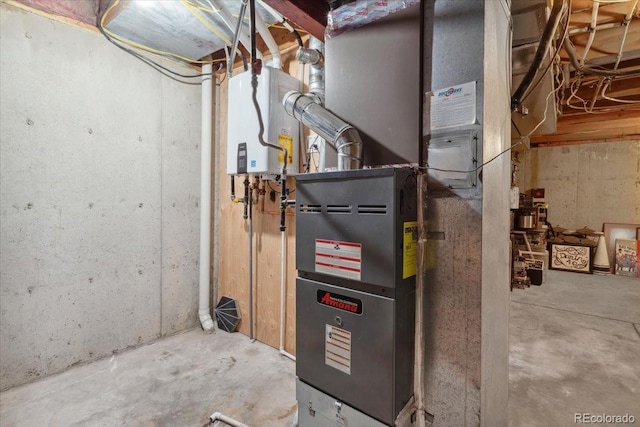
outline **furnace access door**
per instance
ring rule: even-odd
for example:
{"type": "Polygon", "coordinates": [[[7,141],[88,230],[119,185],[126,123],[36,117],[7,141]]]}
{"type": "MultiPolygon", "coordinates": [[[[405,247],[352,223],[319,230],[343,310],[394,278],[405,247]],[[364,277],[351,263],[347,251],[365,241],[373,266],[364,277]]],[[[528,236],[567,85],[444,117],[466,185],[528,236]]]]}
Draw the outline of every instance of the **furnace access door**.
{"type": "MultiPolygon", "coordinates": [[[[304,399],[315,390],[319,396],[327,396],[387,425],[393,425],[396,417],[412,395],[417,237],[416,174],[411,168],[379,168],[297,176],[296,217],[296,259],[298,274],[296,293],[297,347],[296,371],[300,381],[306,384],[304,399]]],[[[314,419],[315,409],[298,396],[300,425],[325,425],[314,419]]]]}

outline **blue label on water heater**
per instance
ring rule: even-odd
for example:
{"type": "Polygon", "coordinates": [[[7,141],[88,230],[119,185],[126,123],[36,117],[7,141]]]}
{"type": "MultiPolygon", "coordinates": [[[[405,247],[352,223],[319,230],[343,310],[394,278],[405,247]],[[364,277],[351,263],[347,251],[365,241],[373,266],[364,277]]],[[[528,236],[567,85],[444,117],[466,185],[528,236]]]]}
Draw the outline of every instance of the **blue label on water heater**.
{"type": "Polygon", "coordinates": [[[256,167],[257,163],[257,161],[256,160],[252,160],[250,161],[250,165],[252,168],[256,167]]]}

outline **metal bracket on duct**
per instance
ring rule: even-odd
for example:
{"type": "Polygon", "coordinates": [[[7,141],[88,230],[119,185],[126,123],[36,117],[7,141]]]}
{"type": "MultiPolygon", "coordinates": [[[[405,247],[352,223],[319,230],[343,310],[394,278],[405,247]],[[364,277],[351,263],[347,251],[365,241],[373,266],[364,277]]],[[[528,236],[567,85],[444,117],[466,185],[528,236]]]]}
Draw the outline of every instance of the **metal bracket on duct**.
{"type": "Polygon", "coordinates": [[[358,130],[317,103],[318,97],[311,97],[295,91],[286,93],[283,99],[283,106],[288,114],[300,121],[330,143],[336,150],[338,154],[338,170],[362,169],[362,141],[358,130]]]}

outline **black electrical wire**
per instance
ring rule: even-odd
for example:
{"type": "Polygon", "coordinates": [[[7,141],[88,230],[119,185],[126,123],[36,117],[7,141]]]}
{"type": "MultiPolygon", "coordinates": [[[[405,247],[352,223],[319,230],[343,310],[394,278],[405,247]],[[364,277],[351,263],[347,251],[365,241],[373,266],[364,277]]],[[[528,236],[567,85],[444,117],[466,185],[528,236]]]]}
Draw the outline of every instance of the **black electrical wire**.
{"type": "MultiPolygon", "coordinates": [[[[270,181],[266,180],[265,180],[267,183],[268,188],[269,186],[270,191],[271,191],[279,195],[281,192],[275,189],[271,186],[270,181]]],[[[292,194],[295,193],[296,189],[294,189],[290,191],[289,190],[288,194],[292,194]]]]}
{"type": "Polygon", "coordinates": [[[501,152],[486,162],[482,164],[474,169],[470,170],[461,170],[443,169],[432,167],[428,167],[418,166],[419,169],[427,170],[431,170],[443,172],[467,173],[472,173],[477,171],[481,169],[506,153],[516,146],[522,144],[522,141],[519,141],[501,152]]]}
{"type": "Polygon", "coordinates": [[[299,47],[304,47],[304,44],[301,37],[299,33],[296,29],[293,29],[291,32],[297,40],[299,47]]]}
{"type": "Polygon", "coordinates": [[[511,122],[512,124],[519,135],[521,137],[523,136],[517,125],[513,119],[512,117],[511,122]]]}
{"type": "Polygon", "coordinates": [[[250,0],[250,23],[251,45],[251,76],[252,98],[259,124],[258,141],[261,145],[280,150],[283,154],[283,161],[282,176],[280,182],[281,186],[280,219],[280,231],[283,232],[286,230],[286,221],[285,210],[287,206],[286,172],[288,152],[284,146],[271,143],[264,140],[264,126],[261,112],[257,97],[257,92],[258,80],[257,75],[261,67],[261,62],[256,57],[256,9],[255,0],[250,0]]]}
{"type": "Polygon", "coordinates": [[[267,186],[269,187],[270,191],[271,191],[277,194],[280,194],[280,192],[276,190],[271,186],[270,181],[267,181],[267,186]]]}

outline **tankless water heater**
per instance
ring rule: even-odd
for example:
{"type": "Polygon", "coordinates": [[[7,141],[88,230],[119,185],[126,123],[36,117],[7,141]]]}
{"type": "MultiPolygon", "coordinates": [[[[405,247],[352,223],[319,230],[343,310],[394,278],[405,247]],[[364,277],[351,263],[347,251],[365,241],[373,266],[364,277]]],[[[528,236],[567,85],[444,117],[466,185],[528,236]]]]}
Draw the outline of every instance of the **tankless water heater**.
{"type": "MultiPolygon", "coordinates": [[[[251,72],[247,71],[230,78],[228,86],[228,121],[227,144],[227,173],[231,175],[244,174],[256,174],[277,175],[281,174],[284,159],[281,151],[261,145],[258,138],[259,127],[257,114],[252,99],[251,72]]],[[[298,173],[299,122],[285,112],[281,102],[286,92],[300,90],[301,82],[281,70],[263,66],[261,73],[258,77],[257,98],[263,119],[264,129],[263,138],[270,143],[282,145],[288,150],[287,174],[298,173]]]]}

